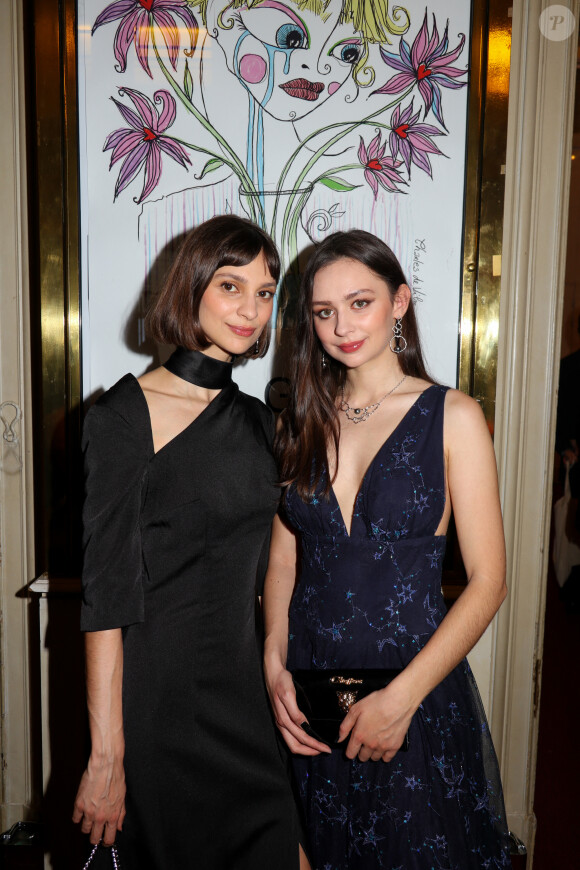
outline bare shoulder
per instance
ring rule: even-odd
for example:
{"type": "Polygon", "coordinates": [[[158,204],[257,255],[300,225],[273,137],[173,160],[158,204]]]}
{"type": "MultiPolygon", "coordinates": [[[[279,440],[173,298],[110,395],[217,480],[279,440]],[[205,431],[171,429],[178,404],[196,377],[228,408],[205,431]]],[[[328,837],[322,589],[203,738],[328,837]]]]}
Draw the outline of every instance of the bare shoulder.
{"type": "Polygon", "coordinates": [[[467,447],[472,439],[482,440],[491,443],[490,433],[482,409],[476,400],[459,390],[449,389],[446,394],[445,401],[445,436],[449,443],[462,444],[467,447]]]}
{"type": "Polygon", "coordinates": [[[475,399],[456,389],[449,389],[446,394],[445,403],[445,415],[452,421],[458,419],[462,422],[466,422],[473,421],[474,423],[483,422],[485,425],[485,419],[481,408],[479,404],[475,399]]]}

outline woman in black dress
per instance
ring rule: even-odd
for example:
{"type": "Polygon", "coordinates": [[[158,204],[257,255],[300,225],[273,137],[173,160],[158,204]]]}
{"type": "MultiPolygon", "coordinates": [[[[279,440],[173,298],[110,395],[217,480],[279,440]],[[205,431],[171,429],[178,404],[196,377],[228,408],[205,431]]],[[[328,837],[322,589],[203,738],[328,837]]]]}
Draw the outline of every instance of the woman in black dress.
{"type": "Polygon", "coordinates": [[[256,614],[270,528],[280,495],[271,447],[275,424],[263,403],[240,392],[231,377],[233,356],[262,356],[268,347],[270,320],[280,265],[272,239],[250,222],[234,216],[219,216],[191,231],[177,256],[148,322],[153,338],[179,347],[165,365],[137,379],[128,374],[101,397],[87,415],[84,431],[86,473],[82,629],[86,632],[87,688],[92,750],[78,793],[73,816],[93,843],[117,844],[123,870],[295,870],[309,866],[299,851],[296,815],[263,684],[256,614]]]}

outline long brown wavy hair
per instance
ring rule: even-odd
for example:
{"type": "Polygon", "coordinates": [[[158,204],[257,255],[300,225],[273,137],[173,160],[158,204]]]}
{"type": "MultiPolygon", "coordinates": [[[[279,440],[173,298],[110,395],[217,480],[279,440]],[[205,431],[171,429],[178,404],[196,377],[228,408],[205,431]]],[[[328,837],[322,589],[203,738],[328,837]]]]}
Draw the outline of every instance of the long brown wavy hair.
{"type": "MultiPolygon", "coordinates": [[[[316,246],[303,275],[297,307],[289,370],[293,374],[289,405],[281,416],[275,443],[275,449],[283,487],[294,483],[298,494],[304,501],[310,501],[325,475],[324,495],[328,497],[332,481],[328,470],[327,449],[330,444],[338,457],[340,429],[336,399],[346,380],[346,366],[327,355],[326,366],[322,368],[322,347],[314,331],[312,305],[314,279],[319,270],[345,257],[360,262],[386,282],[392,302],[399,287],[407,282],[399,262],[390,248],[373,234],[360,230],[333,233],[316,246]]],[[[424,365],[412,298],[403,321],[407,348],[397,356],[403,374],[433,382],[424,365]]]]}

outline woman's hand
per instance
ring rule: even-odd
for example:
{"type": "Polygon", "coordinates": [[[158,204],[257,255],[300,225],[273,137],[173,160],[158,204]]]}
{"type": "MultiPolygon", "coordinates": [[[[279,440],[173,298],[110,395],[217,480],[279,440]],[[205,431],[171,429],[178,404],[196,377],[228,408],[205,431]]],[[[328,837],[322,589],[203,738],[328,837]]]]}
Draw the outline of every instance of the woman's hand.
{"type": "Polygon", "coordinates": [[[81,780],[74,807],[73,822],[80,822],[83,833],[90,834],[90,843],[97,844],[102,838],[105,845],[110,845],[114,842],[117,830],[121,830],[125,814],[125,777],[123,763],[125,746],[123,730],[122,703],[123,650],[121,628],[91,632],[85,635],[87,696],[92,749],[87,768],[81,780]]]}
{"type": "Polygon", "coordinates": [[[90,835],[90,843],[96,844],[103,840],[103,844],[109,846],[114,843],[117,831],[121,831],[125,813],[125,797],[126,791],[124,770],[122,761],[102,762],[90,760],[81,781],[74,805],[73,823],[81,822],[81,832],[90,835]]]}
{"type": "Polygon", "coordinates": [[[343,740],[351,733],[345,755],[350,759],[357,757],[362,762],[369,760],[390,762],[402,744],[417,706],[411,700],[397,682],[398,678],[383,689],[372,693],[353,705],[341,724],[338,739],[343,740]]]}
{"type": "Polygon", "coordinates": [[[325,744],[308,735],[300,725],[308,721],[305,715],[298,706],[296,699],[296,694],[291,674],[281,663],[269,664],[265,661],[265,672],[266,684],[274,712],[277,725],[287,745],[293,753],[310,756],[318,755],[322,752],[330,753],[331,749],[325,744]]]}

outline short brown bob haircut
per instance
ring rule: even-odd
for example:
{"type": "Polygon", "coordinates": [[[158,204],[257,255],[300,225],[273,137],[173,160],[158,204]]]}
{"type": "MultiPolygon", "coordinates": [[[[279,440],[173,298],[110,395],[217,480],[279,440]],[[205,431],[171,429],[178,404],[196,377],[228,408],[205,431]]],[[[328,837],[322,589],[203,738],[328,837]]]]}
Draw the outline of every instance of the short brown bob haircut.
{"type": "MultiPolygon", "coordinates": [[[[250,220],[233,215],[221,215],[212,218],[199,225],[187,235],[173,262],[158,298],[147,316],[147,327],[149,335],[160,343],[171,344],[193,350],[205,350],[210,344],[201,327],[199,313],[201,299],[216,271],[225,265],[238,266],[247,265],[262,253],[271,276],[278,283],[280,272],[280,258],[274,242],[269,235],[250,220]]],[[[257,351],[255,344],[243,356],[250,357],[264,356],[268,350],[270,339],[269,323],[259,336],[257,351]]]]}

